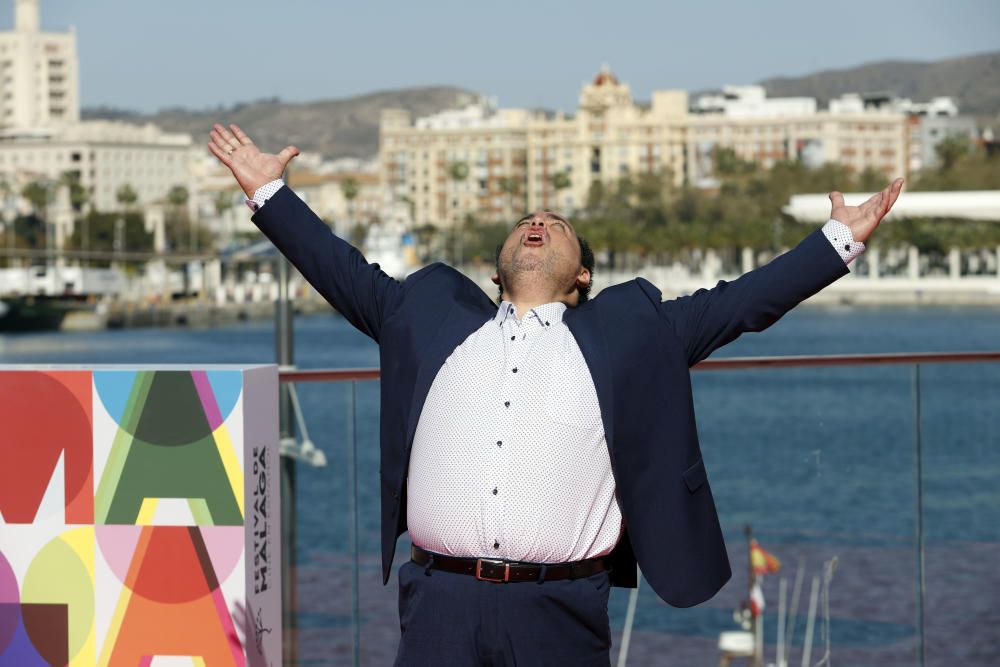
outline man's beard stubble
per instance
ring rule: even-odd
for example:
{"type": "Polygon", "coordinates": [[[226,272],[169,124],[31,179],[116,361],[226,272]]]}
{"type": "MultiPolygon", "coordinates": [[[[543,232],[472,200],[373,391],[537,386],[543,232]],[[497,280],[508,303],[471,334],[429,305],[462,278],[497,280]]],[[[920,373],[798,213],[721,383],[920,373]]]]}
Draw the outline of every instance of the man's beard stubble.
{"type": "Polygon", "coordinates": [[[550,251],[540,256],[530,253],[520,253],[521,247],[515,249],[511,256],[505,260],[502,256],[499,265],[499,272],[503,283],[510,285],[532,278],[536,280],[541,279],[553,283],[559,283],[559,273],[558,269],[559,263],[557,254],[550,251]]]}

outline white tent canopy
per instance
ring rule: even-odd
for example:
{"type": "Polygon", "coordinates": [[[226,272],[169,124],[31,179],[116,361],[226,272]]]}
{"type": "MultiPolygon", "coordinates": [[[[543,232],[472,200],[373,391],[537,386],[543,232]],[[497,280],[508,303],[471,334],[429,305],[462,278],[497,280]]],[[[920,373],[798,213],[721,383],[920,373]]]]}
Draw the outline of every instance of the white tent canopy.
{"type": "MultiPolygon", "coordinates": [[[[904,190],[887,218],[928,217],[943,217],[995,221],[1000,222],[1000,190],[939,192],[908,192],[904,190]]],[[[788,204],[783,208],[783,212],[800,222],[807,223],[825,222],[829,217],[831,205],[827,194],[805,194],[792,196],[788,204]]],[[[850,206],[860,205],[873,193],[844,193],[845,203],[850,206]]]]}

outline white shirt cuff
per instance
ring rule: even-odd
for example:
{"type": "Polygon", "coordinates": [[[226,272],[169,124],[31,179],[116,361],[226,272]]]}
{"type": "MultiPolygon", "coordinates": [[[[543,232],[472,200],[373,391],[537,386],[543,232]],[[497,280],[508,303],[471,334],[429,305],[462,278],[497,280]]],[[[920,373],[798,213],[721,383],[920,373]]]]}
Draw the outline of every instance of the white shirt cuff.
{"type": "Polygon", "coordinates": [[[283,179],[276,179],[256,189],[252,198],[244,200],[246,204],[254,213],[263,206],[269,198],[275,194],[284,184],[283,179]]]}
{"type": "Polygon", "coordinates": [[[865,251],[865,244],[861,242],[855,241],[849,227],[834,219],[831,219],[823,226],[822,231],[844,262],[849,265],[855,258],[865,251]]]}

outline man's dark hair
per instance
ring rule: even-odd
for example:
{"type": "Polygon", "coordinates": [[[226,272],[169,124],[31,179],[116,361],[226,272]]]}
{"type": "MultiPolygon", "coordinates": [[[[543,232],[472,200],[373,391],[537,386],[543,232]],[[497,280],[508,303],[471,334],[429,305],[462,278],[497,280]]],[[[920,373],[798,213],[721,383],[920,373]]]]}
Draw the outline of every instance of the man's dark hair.
{"type": "MultiPolygon", "coordinates": [[[[583,237],[577,236],[580,248],[581,262],[581,266],[589,270],[590,275],[590,279],[586,285],[581,287],[577,286],[578,298],[578,306],[586,302],[589,298],[593,282],[593,276],[595,269],[595,259],[593,251],[587,242],[583,237]]],[[[499,274],[499,262],[503,244],[499,244],[496,248],[495,257],[495,263],[499,274]]],[[[503,300],[503,287],[500,285],[497,299],[498,303],[503,300]]]]}

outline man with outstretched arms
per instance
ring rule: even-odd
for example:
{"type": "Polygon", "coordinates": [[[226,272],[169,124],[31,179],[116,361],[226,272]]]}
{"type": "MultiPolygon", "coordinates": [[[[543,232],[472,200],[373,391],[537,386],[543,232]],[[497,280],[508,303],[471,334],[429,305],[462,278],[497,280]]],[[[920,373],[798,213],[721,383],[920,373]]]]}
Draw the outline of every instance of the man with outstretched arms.
{"type": "Polygon", "coordinates": [[[842,194],[833,191],[830,221],[806,236],[796,247],[739,278],[668,301],[644,278],[614,286],[589,299],[594,255],[566,217],[544,210],[518,219],[498,253],[495,281],[501,292],[500,307],[473,282],[450,266],[435,262],[399,282],[338,237],[279,178],[298,150],[290,145],[277,154],[263,154],[239,127],[214,125],[208,149],[233,173],[254,212],[252,221],[344,317],[381,346],[381,505],[383,581],[388,579],[398,536],[408,530],[413,544],[411,559],[399,568],[400,624],[399,665],[609,665],[610,634],[607,606],[610,585],[635,587],[637,562],[656,594],[673,606],[692,606],[711,598],[730,577],[730,566],[697,438],[689,368],[744,332],[764,330],[797,304],[844,275],[901,191],[901,178],[857,208],[845,206],[842,194]]]}

